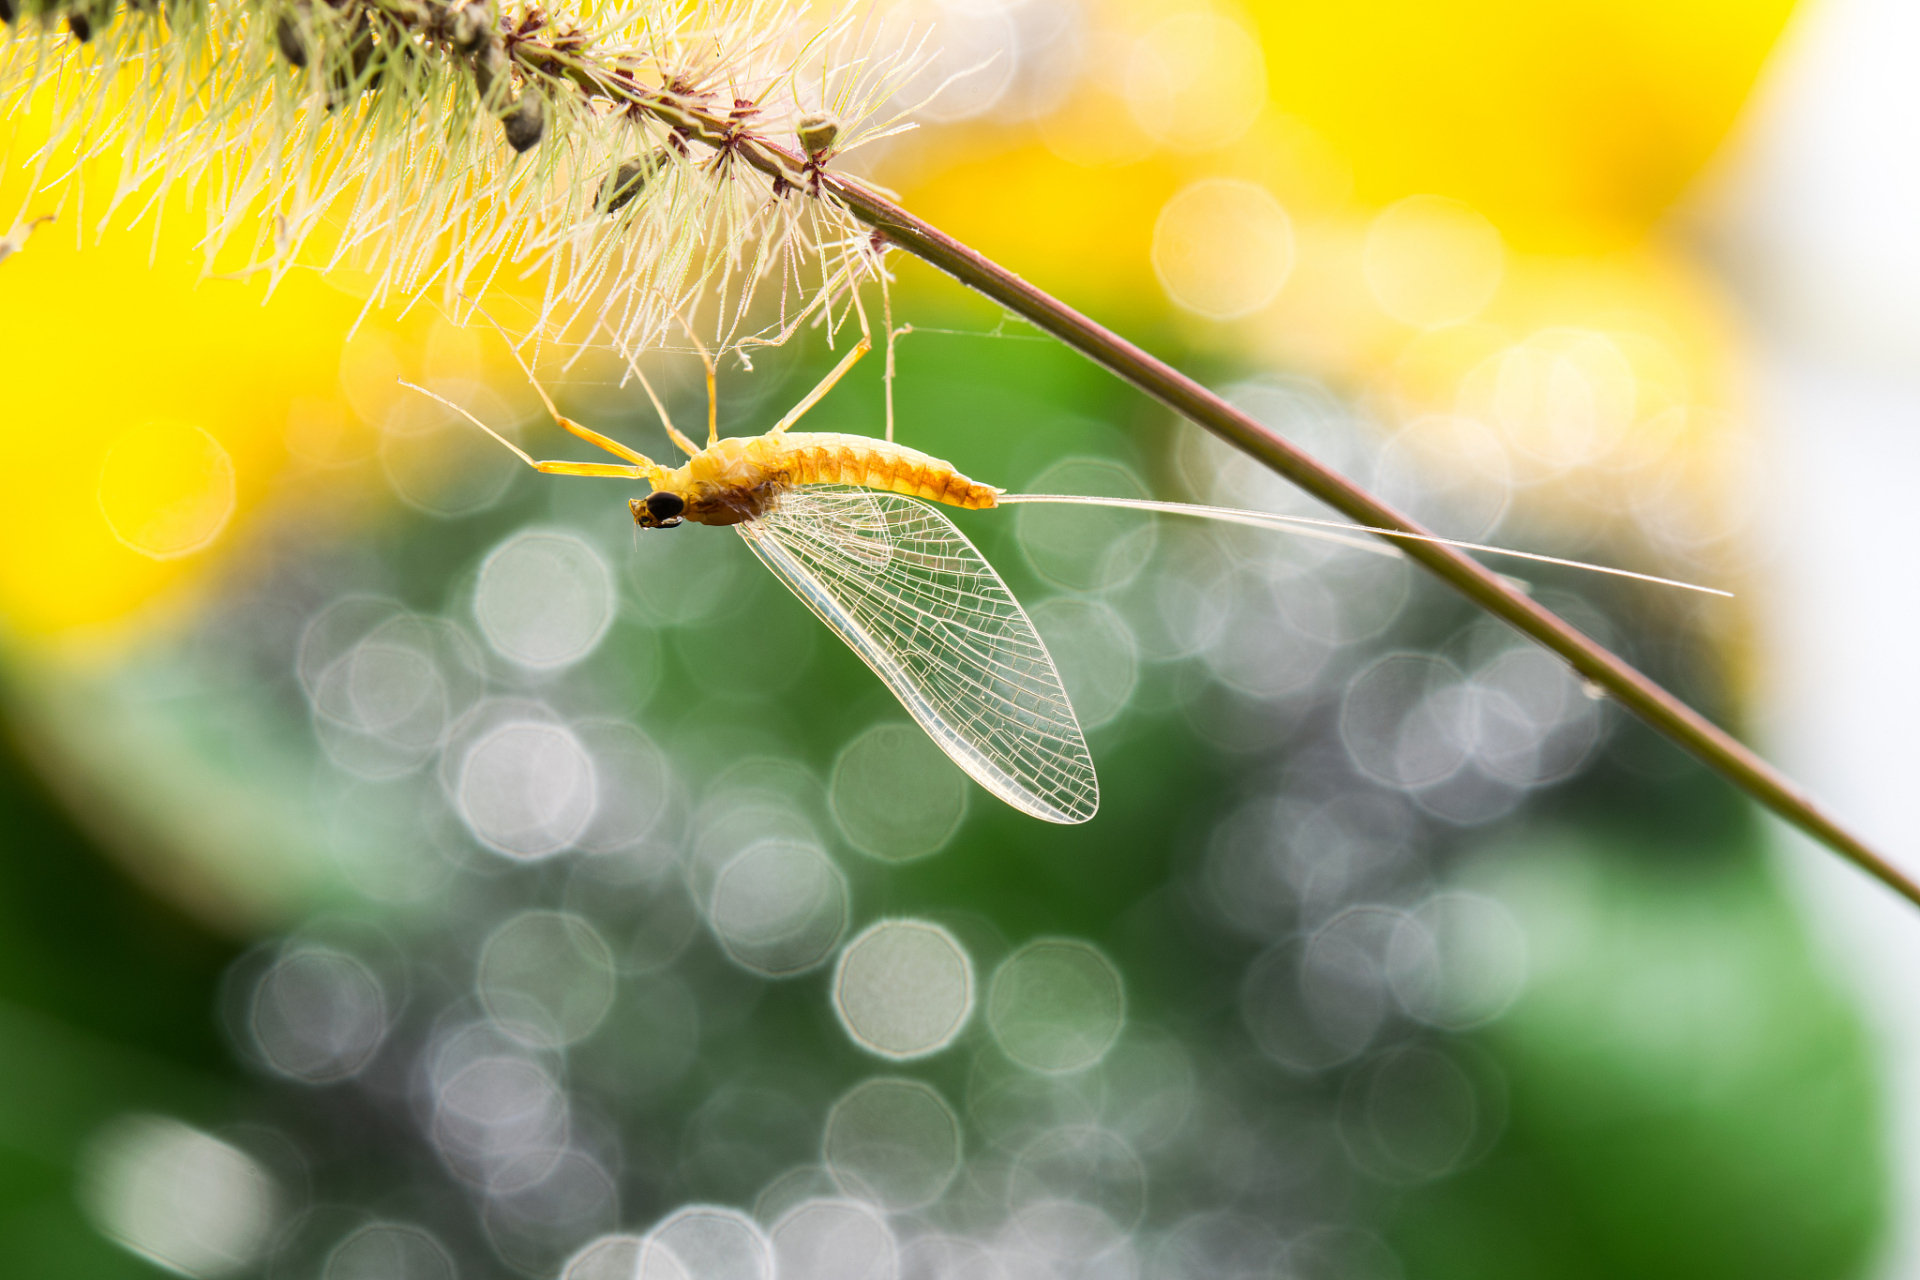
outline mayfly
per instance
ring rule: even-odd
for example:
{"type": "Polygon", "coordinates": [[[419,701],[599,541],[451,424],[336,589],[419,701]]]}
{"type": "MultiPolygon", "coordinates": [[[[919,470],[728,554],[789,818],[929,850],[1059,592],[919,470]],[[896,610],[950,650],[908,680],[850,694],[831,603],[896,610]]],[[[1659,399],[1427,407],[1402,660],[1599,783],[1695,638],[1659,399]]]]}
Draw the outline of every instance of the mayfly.
{"type": "MultiPolygon", "coordinates": [[[[562,415],[523,360],[519,362],[557,425],[623,461],[616,464],[537,460],[461,407],[409,383],[464,416],[541,473],[646,480],[653,491],[628,503],[637,527],[666,530],[686,522],[733,527],[763,564],[867,663],[938,746],[985,789],[1030,816],[1065,825],[1085,822],[1097,812],[1100,791],[1091,755],[1054,661],[1024,609],[973,544],[933,503],[971,510],[1034,502],[1116,506],[1300,531],[1350,542],[1345,533],[1384,534],[1565,565],[1723,595],[1708,588],[1541,555],[1317,519],[1156,501],[1058,495],[1014,495],[966,476],[950,463],[892,441],[891,421],[886,438],[789,430],[871,349],[863,314],[861,339],[812,391],[763,435],[719,438],[714,361],[704,349],[709,429],[704,449],[679,431],[644,375],[639,378],[667,433],[689,460],[673,469],[562,415]]],[[[1396,553],[1372,541],[1365,549],[1396,553]]]]}

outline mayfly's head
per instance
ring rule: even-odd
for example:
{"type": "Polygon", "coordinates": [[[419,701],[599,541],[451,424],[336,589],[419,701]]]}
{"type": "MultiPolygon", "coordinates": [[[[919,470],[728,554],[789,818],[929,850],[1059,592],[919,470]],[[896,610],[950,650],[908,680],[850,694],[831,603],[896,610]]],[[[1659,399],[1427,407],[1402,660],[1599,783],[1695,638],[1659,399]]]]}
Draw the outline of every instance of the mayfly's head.
{"type": "Polygon", "coordinates": [[[657,490],[646,497],[631,499],[629,505],[635,524],[642,528],[672,528],[681,524],[686,505],[685,499],[680,495],[669,490],[657,490]]]}

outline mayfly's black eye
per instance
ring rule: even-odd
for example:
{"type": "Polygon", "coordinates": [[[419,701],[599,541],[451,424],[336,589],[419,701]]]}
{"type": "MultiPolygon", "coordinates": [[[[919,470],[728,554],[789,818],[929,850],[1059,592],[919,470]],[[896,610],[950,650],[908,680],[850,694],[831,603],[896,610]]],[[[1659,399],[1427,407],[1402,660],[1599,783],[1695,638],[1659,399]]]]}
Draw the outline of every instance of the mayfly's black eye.
{"type": "Polygon", "coordinates": [[[685,509],[685,501],[679,494],[661,491],[650,494],[645,500],[646,505],[655,519],[663,522],[681,516],[685,509]]]}

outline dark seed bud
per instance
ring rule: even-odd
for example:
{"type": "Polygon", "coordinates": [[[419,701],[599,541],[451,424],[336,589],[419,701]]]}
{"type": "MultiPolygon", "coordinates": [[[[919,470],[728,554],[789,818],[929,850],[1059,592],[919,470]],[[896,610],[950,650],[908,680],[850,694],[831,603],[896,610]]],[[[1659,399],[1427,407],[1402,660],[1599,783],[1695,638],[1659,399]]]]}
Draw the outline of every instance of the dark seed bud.
{"type": "Polygon", "coordinates": [[[289,64],[297,68],[304,68],[308,61],[308,54],[298,27],[291,15],[281,15],[277,22],[275,31],[278,47],[289,64]]]}
{"type": "Polygon", "coordinates": [[[838,138],[841,126],[835,117],[827,113],[814,113],[803,116],[797,124],[796,133],[803,148],[810,157],[818,157],[830,149],[838,138]]]}
{"type": "Polygon", "coordinates": [[[19,13],[13,0],[0,0],[0,21],[10,24],[14,22],[19,13]]]}
{"type": "Polygon", "coordinates": [[[542,101],[538,94],[530,90],[524,90],[514,108],[502,118],[507,143],[517,153],[523,153],[538,144],[543,135],[545,122],[542,101]]]}
{"type": "Polygon", "coordinates": [[[104,29],[112,19],[116,6],[116,0],[72,0],[67,18],[70,31],[76,39],[82,42],[89,41],[96,32],[104,29]]]}
{"type": "Polygon", "coordinates": [[[603,182],[596,200],[596,209],[606,213],[618,212],[643,192],[646,187],[669,163],[670,156],[666,148],[659,148],[648,154],[621,161],[603,182]]]}
{"type": "Polygon", "coordinates": [[[490,111],[496,109],[498,101],[494,96],[497,91],[505,98],[505,81],[509,76],[510,63],[503,49],[498,43],[484,43],[474,56],[473,70],[476,86],[483,101],[490,111]]]}
{"type": "Polygon", "coordinates": [[[488,30],[485,8],[479,4],[473,4],[454,10],[449,20],[448,40],[456,52],[469,54],[479,49],[487,38],[488,30]]]}
{"type": "Polygon", "coordinates": [[[370,88],[378,83],[378,76],[367,77],[375,52],[374,33],[367,12],[363,9],[359,14],[349,54],[351,76],[354,81],[365,81],[365,87],[370,88]]]}
{"type": "Polygon", "coordinates": [[[371,24],[364,9],[359,16],[345,63],[334,63],[331,71],[327,109],[331,111],[347,103],[350,95],[369,91],[378,87],[382,78],[381,69],[372,67],[375,46],[371,24]]]}

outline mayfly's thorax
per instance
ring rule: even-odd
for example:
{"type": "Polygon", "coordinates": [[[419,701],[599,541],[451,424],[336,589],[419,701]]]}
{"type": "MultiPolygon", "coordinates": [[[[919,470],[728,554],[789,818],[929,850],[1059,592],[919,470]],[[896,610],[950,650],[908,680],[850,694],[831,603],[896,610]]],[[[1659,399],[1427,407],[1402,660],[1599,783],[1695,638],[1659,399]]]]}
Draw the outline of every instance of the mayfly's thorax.
{"type": "Polygon", "coordinates": [[[661,487],[670,488],[686,501],[684,519],[697,523],[720,526],[733,525],[765,515],[790,484],[778,466],[769,466],[753,447],[759,438],[730,437],[717,441],[676,470],[661,487]]]}

